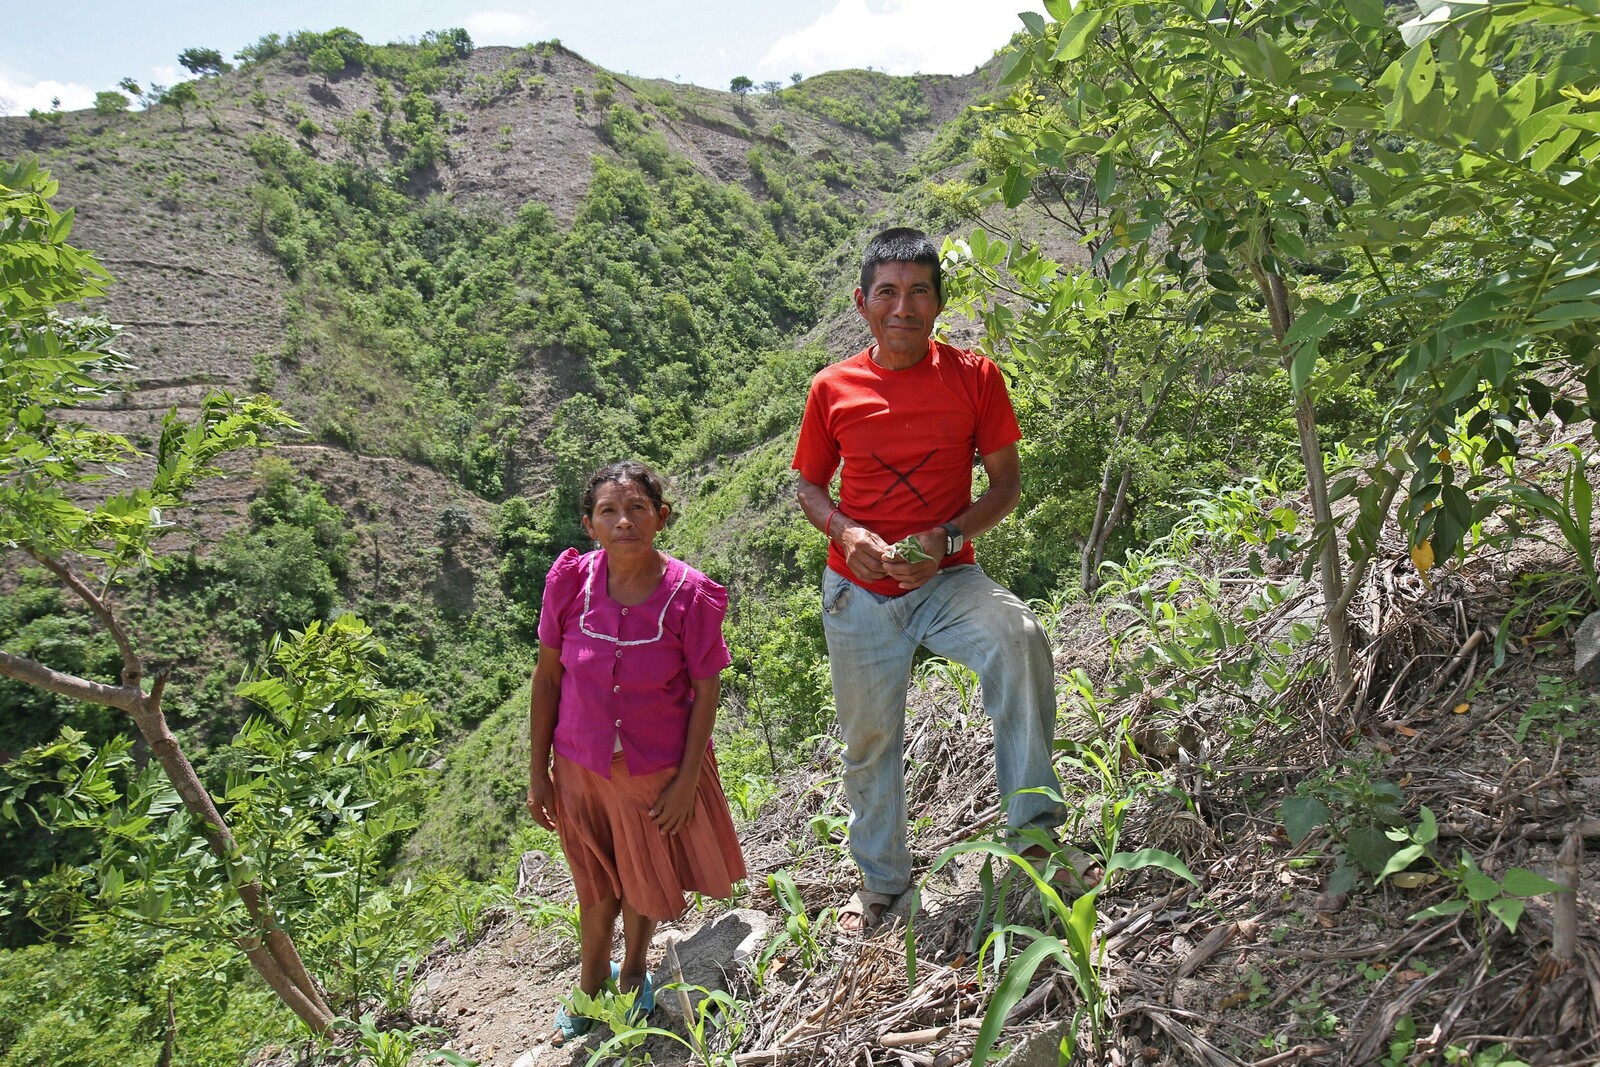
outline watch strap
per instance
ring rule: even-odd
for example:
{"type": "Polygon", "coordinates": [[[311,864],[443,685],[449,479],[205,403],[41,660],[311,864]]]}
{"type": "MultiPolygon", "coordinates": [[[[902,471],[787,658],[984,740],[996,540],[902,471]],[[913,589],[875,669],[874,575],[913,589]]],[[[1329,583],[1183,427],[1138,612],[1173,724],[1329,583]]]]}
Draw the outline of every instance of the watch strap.
{"type": "Polygon", "coordinates": [[[952,556],[961,551],[965,543],[965,538],[959,527],[953,522],[948,522],[941,525],[947,536],[946,551],[945,556],[952,556]]]}

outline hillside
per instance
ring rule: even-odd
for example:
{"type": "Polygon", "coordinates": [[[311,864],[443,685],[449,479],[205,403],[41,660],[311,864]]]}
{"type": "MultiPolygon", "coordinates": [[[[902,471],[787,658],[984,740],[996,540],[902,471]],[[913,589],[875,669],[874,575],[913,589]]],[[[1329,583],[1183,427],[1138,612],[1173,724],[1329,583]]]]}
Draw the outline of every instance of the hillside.
{"type": "MultiPolygon", "coordinates": [[[[273,250],[251,138],[273,134],[297,141],[318,164],[358,166],[370,162],[368,152],[394,159],[405,145],[374,146],[337,132],[359,114],[380,109],[377,75],[353,71],[325,82],[287,52],[199,84],[201,104],[185,116],[168,106],[108,117],[81,111],[41,122],[17,118],[0,121],[0,156],[36,153],[63,186],[62,205],[76,209],[75,238],[97,251],[118,282],[96,310],[128,328],[121,346],[138,368],[127,392],[100,417],[106,428],[146,439],[169,406],[187,410],[212,387],[241,393],[265,386],[318,438],[319,481],[338,488],[341,503],[383,516],[386,554],[408,558],[427,544],[437,512],[398,508],[392,483],[376,477],[366,457],[383,454],[420,469],[404,425],[416,405],[415,386],[382,366],[383,352],[325,334],[350,327],[318,279],[296,275],[273,250]],[[363,448],[342,447],[341,429],[359,431],[363,448]],[[320,132],[302,139],[295,128],[309,122],[320,132]]],[[[880,211],[935,128],[966,104],[982,78],[921,78],[930,107],[898,142],[884,142],[786,103],[658,82],[638,82],[601,71],[558,45],[478,49],[452,66],[430,97],[442,118],[439,157],[413,172],[407,196],[453,216],[501,226],[527,205],[543,204],[557,228],[570,227],[588,191],[595,160],[620,161],[602,122],[612,103],[631,110],[662,136],[669,150],[708,180],[747,189],[757,203],[775,203],[749,157],[758,146],[780,160],[809,161],[827,184],[824,194],[845,214],[867,218],[880,211]]],[[[536,495],[549,486],[548,420],[576,386],[569,354],[531,344],[511,356],[517,395],[506,487],[536,495]]],[[[466,490],[438,504],[474,506],[466,490]]],[[[198,542],[212,544],[221,528],[202,527],[198,542]]],[[[859,91],[859,86],[830,86],[825,75],[822,93],[859,91]]],[[[200,502],[199,514],[225,514],[200,502]]]]}
{"type": "MultiPolygon", "coordinates": [[[[37,155],[62,187],[17,196],[45,221],[8,252],[61,240],[44,200],[74,209],[71,244],[100,254],[118,283],[88,308],[126,325],[127,391],[102,397],[69,373],[46,410],[15,404],[0,466],[19,544],[0,576],[0,650],[109,683],[130,661],[49,572],[72,564],[69,512],[27,494],[64,478],[74,501],[100,500],[155,473],[149,456],[95,484],[59,456],[104,445],[50,421],[89,395],[88,422],[183,459],[232,425],[162,426],[207,414],[210,389],[275,396],[302,425],[270,450],[238,449],[178,507],[113,496],[90,534],[160,537],[157,566],[128,566],[104,587],[150,669],[122,695],[164,705],[198,780],[177,802],[149,758],[170,744],[49,686],[0,680],[0,866],[0,1067],[155,1061],[312,1067],[461,1057],[502,1067],[600,1062],[606,1027],[577,1050],[541,1045],[541,1025],[573,980],[575,916],[555,838],[526,818],[527,686],[541,584],[555,553],[586,542],[572,501],[600,460],[638,455],[667,473],[678,518],[661,543],[731,589],[716,745],[753,874],[731,911],[703,900],[651,952],[660,979],[671,977],[669,939],[717,944],[693,981],[728,989],[722,1024],[698,1033],[667,1005],[652,1036],[618,1027],[613,1061],[718,1064],[1189,1064],[1363,1063],[1543,1067],[1595,1062],[1600,1019],[1594,810],[1600,601],[1593,508],[1600,370],[1600,15],[1509,3],[1414,20],[1396,5],[1310,0],[1215,19],[1185,6],[1090,0],[1063,23],[1032,15],[996,61],[961,79],[839,70],[759,94],[723,93],[601,71],[555,42],[474,50],[461,30],[376,46],[345,30],[264,37],[230,70],[142,112],[47,114],[0,121],[0,157],[37,155]],[[1054,642],[1067,841],[1103,859],[1109,878],[1074,900],[1035,891],[1000,838],[988,723],[972,673],[938,657],[918,663],[908,704],[906,765],[919,888],[874,938],[845,937],[833,923],[852,886],[818,583],[827,546],[794,507],[790,456],[808,379],[866,338],[849,296],[864,235],[893,221],[946,236],[942,331],[996,359],[1023,429],[1021,502],[980,545],[983,568],[1029,602],[1054,642]],[[768,940],[732,967],[733,940],[764,926],[768,940]],[[235,845],[209,834],[213,802],[239,834],[235,845]],[[325,1044],[304,1037],[331,1016],[352,1020],[325,1044]]],[[[73,331],[9,288],[11,359],[73,331]]],[[[54,388],[25,361],[7,396],[54,388]]]]}

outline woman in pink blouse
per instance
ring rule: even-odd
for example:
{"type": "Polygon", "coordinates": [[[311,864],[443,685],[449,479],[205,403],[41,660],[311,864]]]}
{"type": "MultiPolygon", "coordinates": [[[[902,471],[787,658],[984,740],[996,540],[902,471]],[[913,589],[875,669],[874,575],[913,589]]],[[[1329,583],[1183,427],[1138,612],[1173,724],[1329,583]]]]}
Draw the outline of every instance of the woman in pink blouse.
{"type": "MultiPolygon", "coordinates": [[[[582,495],[583,525],[600,548],[585,555],[569,548],[556,560],[547,577],[538,629],[540,650],[532,681],[528,809],[538,824],[557,831],[570,865],[580,907],[582,992],[594,996],[611,977],[623,993],[637,990],[636,1013],[647,1014],[655,1003],[646,957],[658,921],[682,915],[688,891],[725,899],[746,871],[709,744],[724,670],[731,660],[721,632],[727,590],[653,545],[671,515],[659,476],[642,464],[627,460],[606,466],[591,476],[582,495]],[[620,965],[611,962],[614,922],[622,914],[625,951],[620,965]]],[[[588,1031],[594,1020],[569,1013],[565,1004],[557,1010],[555,1043],[588,1031]]]]}

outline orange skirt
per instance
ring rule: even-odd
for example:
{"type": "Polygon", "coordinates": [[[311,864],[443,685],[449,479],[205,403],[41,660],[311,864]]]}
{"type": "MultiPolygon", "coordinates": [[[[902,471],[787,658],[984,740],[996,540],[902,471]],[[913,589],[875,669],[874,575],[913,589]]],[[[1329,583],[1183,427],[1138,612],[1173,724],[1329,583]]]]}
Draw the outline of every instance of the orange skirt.
{"type": "Polygon", "coordinates": [[[688,891],[722,899],[732,896],[732,884],[747,873],[714,759],[709,753],[700,774],[694,812],[688,826],[671,836],[660,833],[648,811],[678,771],[672,767],[637,778],[629,774],[622,753],[615,754],[609,780],[556,753],[553,771],[558,834],[569,864],[580,906],[621,898],[642,915],[657,920],[675,919],[685,911],[688,891]]]}

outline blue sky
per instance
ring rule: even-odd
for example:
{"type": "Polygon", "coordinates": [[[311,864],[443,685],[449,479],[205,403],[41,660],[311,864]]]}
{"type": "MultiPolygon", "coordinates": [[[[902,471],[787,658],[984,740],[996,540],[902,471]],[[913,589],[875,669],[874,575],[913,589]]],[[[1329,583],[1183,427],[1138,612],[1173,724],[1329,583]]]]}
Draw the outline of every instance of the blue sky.
{"type": "Polygon", "coordinates": [[[177,53],[188,46],[217,48],[227,57],[266,34],[348,26],[374,44],[413,38],[427,31],[464,26],[477,44],[518,45],[554,37],[599,66],[640,76],[666,78],[725,89],[735,75],[787,82],[790,74],[869,66],[892,73],[964,73],[986,60],[1019,28],[1018,11],[1043,9],[1040,0],[564,0],[284,0],[270,4],[184,0],[56,0],[52,3],[14,4],[0,36],[0,113],[20,114],[58,98],[67,110],[89,106],[96,91],[113,87],[123,77],[168,85],[189,75],[176,63],[177,53]]]}

